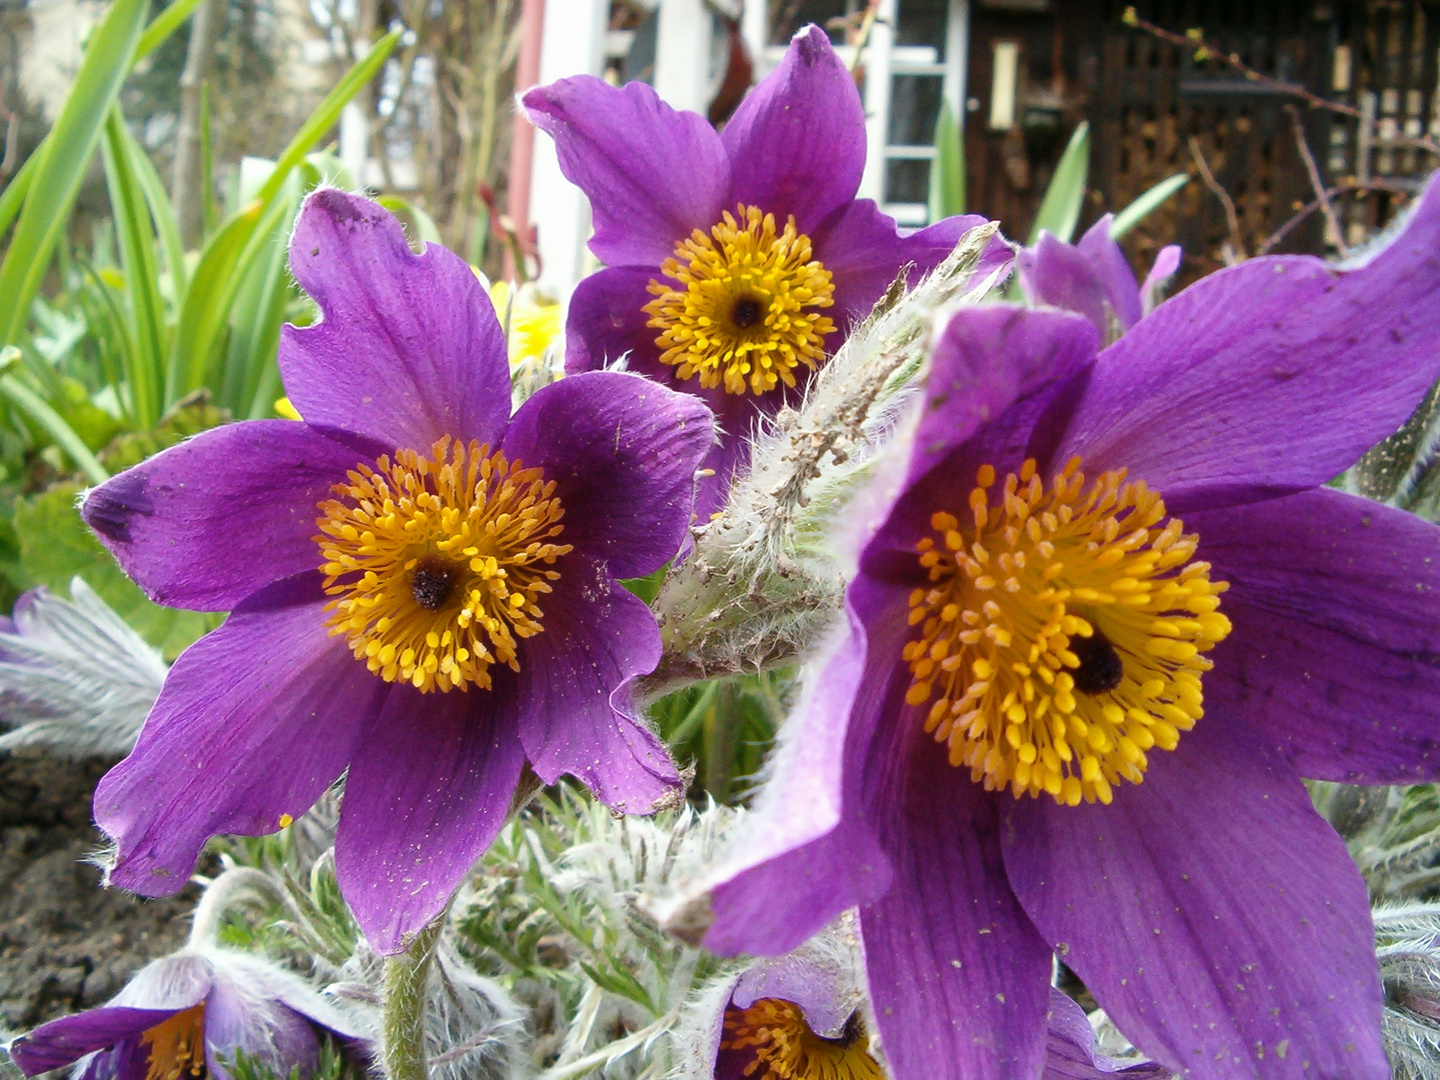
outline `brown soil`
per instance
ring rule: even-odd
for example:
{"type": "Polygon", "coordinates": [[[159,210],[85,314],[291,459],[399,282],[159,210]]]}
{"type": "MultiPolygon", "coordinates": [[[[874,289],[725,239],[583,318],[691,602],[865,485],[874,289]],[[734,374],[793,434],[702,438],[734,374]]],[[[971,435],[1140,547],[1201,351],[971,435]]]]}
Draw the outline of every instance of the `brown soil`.
{"type": "Polygon", "coordinates": [[[148,900],[100,886],[100,870],[83,860],[101,848],[104,840],[90,819],[91,792],[110,763],[77,763],[0,755],[0,1040],[47,1020],[106,1002],[145,962],[174,950],[184,942],[194,898],[194,886],[172,899],[148,900]]]}

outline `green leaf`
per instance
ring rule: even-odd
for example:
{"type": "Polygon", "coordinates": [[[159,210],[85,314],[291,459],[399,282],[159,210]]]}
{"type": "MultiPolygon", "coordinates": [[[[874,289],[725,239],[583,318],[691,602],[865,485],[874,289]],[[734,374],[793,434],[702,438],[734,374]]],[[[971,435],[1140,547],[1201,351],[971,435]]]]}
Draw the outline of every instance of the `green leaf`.
{"type": "Polygon", "coordinates": [[[931,163],[929,193],[929,221],[933,223],[948,217],[965,213],[966,193],[966,179],[963,136],[963,129],[951,111],[948,100],[942,99],[934,137],[935,155],[931,163]]]}
{"type": "Polygon", "coordinates": [[[1139,196],[1116,215],[1111,223],[1110,234],[1112,239],[1118,240],[1187,184],[1191,178],[1188,173],[1180,173],[1171,176],[1153,186],[1139,196]]]}
{"type": "Polygon", "coordinates": [[[139,633],[171,659],[200,636],[219,623],[219,616],[161,607],[149,601],[127,577],[81,520],[75,505],[80,485],[62,482],[38,495],[17,500],[13,522],[20,546],[20,570],[25,586],[43,585],[67,597],[72,577],[81,575],[109,605],[139,633]]]}
{"type": "Polygon", "coordinates": [[[154,430],[125,433],[113,439],[99,455],[103,465],[114,474],[131,467],[187,438],[229,421],[230,415],[210,402],[208,392],[202,391],[181,402],[165,416],[154,430]]]}
{"type": "Polygon", "coordinates": [[[139,60],[147,55],[162,43],[192,14],[202,0],[176,0],[167,7],[147,26],[136,47],[132,63],[139,60]]]}
{"type": "Polygon", "coordinates": [[[44,145],[43,141],[29,156],[0,196],[0,237],[2,237],[20,211],[27,197],[34,174],[37,169],[42,156],[41,151],[44,145]]]}
{"type": "Polygon", "coordinates": [[[1089,122],[1082,121],[1075,130],[1048,186],[1027,243],[1032,246],[1039,241],[1042,230],[1048,230],[1062,241],[1069,242],[1072,238],[1080,216],[1088,174],[1090,150],[1089,122]]]}
{"type": "Polygon", "coordinates": [[[88,168],[109,114],[129,70],[143,26],[149,0],[116,0],[91,37],[74,83],[42,148],[9,248],[0,269],[0,343],[14,343],[22,331],[32,300],[38,291],[88,168]]]}
{"type": "Polygon", "coordinates": [[[160,292],[155,238],[150,215],[129,149],[123,117],[116,107],[107,121],[103,155],[111,206],[120,245],[124,273],[128,327],[127,372],[138,426],[149,427],[158,421],[161,411],[159,399],[161,377],[164,369],[165,342],[164,305],[160,292]]]}

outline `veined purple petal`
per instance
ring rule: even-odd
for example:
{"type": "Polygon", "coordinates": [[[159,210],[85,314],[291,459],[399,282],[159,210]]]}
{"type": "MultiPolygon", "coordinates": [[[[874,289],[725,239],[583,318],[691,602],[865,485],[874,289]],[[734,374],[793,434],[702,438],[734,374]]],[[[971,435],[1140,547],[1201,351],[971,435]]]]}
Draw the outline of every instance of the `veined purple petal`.
{"type": "Polygon", "coordinates": [[[521,100],[531,121],[554,138],[562,173],[585,193],[591,204],[595,232],[588,245],[598,258],[612,266],[658,267],[695,228],[707,233],[728,207],[731,167],[719,137],[703,116],[670,108],[649,85],[633,81],[617,89],[592,76],[578,75],[527,91],[521,100]]]}
{"type": "Polygon", "coordinates": [[[367,456],[302,424],[281,420],[256,420],[216,427],[169,449],[116,476],[87,493],[80,513],[128,573],[155,602],[194,610],[227,611],[272,581],[318,568],[323,561],[315,541],[320,502],[331,497],[330,489],[367,456]]]}
{"type": "Polygon", "coordinates": [[[1300,491],[1328,481],[1400,426],[1440,373],[1440,183],[1431,182],[1406,226],[1385,249],[1361,268],[1337,273],[1313,257],[1258,258],[1205,278],[1155,310],[1099,357],[1090,384],[1076,407],[1058,457],[1080,454],[1090,474],[1123,467],[1161,492],[1173,514],[1300,491]]]}
{"type": "Polygon", "coordinates": [[[1170,1070],[1156,1063],[1139,1063],[1127,1065],[1097,1053],[1095,1035],[1084,1012],[1079,1005],[1059,990],[1052,988],[1050,992],[1050,1011],[1044,1071],[1040,1080],[1107,1080],[1115,1075],[1136,1080],[1168,1080],[1172,1075],[1170,1070]]]}
{"type": "Polygon", "coordinates": [[[568,308],[565,338],[567,373],[601,370],[624,361],[625,367],[667,384],[673,381],[674,367],[661,362],[656,329],[647,326],[649,317],[642,309],[653,298],[647,289],[649,282],[662,278],[657,268],[609,267],[588,276],[577,285],[568,308]]]}
{"type": "MultiPolygon", "coordinates": [[[[896,870],[889,890],[861,909],[861,924],[874,1010],[894,1080],[923,1080],[937,1074],[1027,1080],[1038,1075],[1044,1055],[1051,968],[1051,953],[1007,885],[1001,854],[997,798],[972,781],[968,769],[949,766],[947,747],[925,734],[923,708],[894,702],[867,778],[883,846],[896,870]]],[[[896,653],[891,662],[908,676],[896,653]]]]}
{"type": "Polygon", "coordinates": [[[1390,1075],[1380,1036],[1382,998],[1365,885],[1339,837],[1315,812],[1303,785],[1286,762],[1248,735],[1236,718],[1211,708],[1175,751],[1154,753],[1144,783],[1117,789],[1114,804],[1065,807],[1047,799],[1019,799],[1009,805],[1002,840],[1008,878],[1029,915],[1062,958],[1075,970],[1128,1039],[1171,1070],[1221,1080],[1335,1077],[1382,1080],[1390,1075]]]}
{"type": "MultiPolygon", "coordinates": [[[[709,898],[714,920],[705,937],[705,946],[725,956],[745,952],[774,956],[794,949],[849,907],[880,895],[890,884],[890,866],[864,818],[860,773],[877,709],[883,705],[886,670],[867,665],[866,627],[852,616],[849,632],[839,639],[805,684],[805,695],[782,730],[770,777],[745,828],[738,834],[709,898]]],[[[903,610],[904,596],[889,605],[889,618],[870,631],[888,642],[896,631],[895,614],[903,610]]]]}
{"type": "Polygon", "coordinates": [[[556,483],[556,494],[565,512],[561,541],[607,564],[613,577],[639,577],[658,569],[677,553],[689,527],[694,497],[695,473],[713,442],[713,421],[709,410],[694,396],[678,393],[636,375],[611,372],[589,372],[572,375],[537,391],[515,414],[503,446],[508,457],[544,470],[545,479],[556,483]]]}
{"type": "Polygon", "coordinates": [[[755,206],[774,215],[781,228],[788,215],[795,215],[798,232],[811,233],[827,216],[854,198],[864,167],[866,144],[863,107],[853,77],[836,55],[824,31],[812,24],[797,32],[778,67],[747,95],[726,125],[721,136],[732,167],[731,202],[755,206]]]}
{"type": "MultiPolygon", "coordinates": [[[[953,216],[922,229],[901,234],[894,220],[882,212],[871,199],[853,200],[822,226],[814,234],[815,256],[833,276],[834,304],[828,311],[840,330],[827,343],[833,352],[849,325],[864,318],[903,268],[908,267],[908,283],[912,287],[949,255],[968,230],[987,223],[980,215],[953,216]]],[[[977,282],[1011,258],[1008,246],[997,236],[987,248],[975,272],[977,282]]]]}
{"type": "Polygon", "coordinates": [[[118,844],[109,882],[148,896],[171,894],[184,885],[207,838],[218,833],[259,835],[277,831],[282,815],[300,817],[343,771],[359,738],[378,708],[388,686],[355,660],[342,639],[328,636],[319,574],[279,582],[241,604],[224,624],[182,653],[170,671],[133,752],[102,779],[93,798],[96,823],[118,844]]]}
{"type": "Polygon", "coordinates": [[[423,695],[408,686],[397,686],[355,753],[349,769],[336,839],[336,868],[339,885],[369,944],[382,954],[398,952],[443,909],[453,891],[503,826],[525,761],[516,727],[517,703],[508,669],[500,669],[492,688],[423,695]]]}
{"type": "Polygon", "coordinates": [[[553,783],[563,773],[580,779],[607,806],[630,813],[644,813],[680,786],[679,776],[662,742],[635,716],[627,683],[632,677],[652,671],[661,654],[660,633],[646,604],[617,584],[601,562],[577,550],[556,563],[561,575],[550,595],[542,599],[544,631],[524,641],[518,656],[520,670],[510,691],[516,702],[519,736],[532,767],[544,782],[553,783]]]}
{"type": "Polygon", "coordinates": [[[332,189],[319,189],[305,200],[290,247],[290,270],[320,308],[323,320],[307,328],[283,327],[278,360],[288,396],[307,423],[319,429],[359,433],[393,450],[404,447],[425,453],[442,436],[497,445],[510,415],[510,383],[505,339],[488,296],[465,260],[434,243],[418,256],[411,252],[399,222],[379,204],[332,189]]]}
{"type": "Polygon", "coordinates": [[[1219,702],[1257,728],[1260,737],[1289,757],[1302,775],[1351,783],[1417,783],[1440,775],[1440,528],[1411,514],[1325,487],[1280,499],[1191,515],[1184,522],[1201,537],[1199,555],[1214,564],[1214,578],[1231,582],[1221,607],[1232,623],[1232,634],[1211,653],[1216,669],[1204,678],[1207,706],[1219,702]]]}
{"type": "Polygon", "coordinates": [[[89,1053],[107,1049],[168,1019],[187,1005],[169,1008],[102,1007],[53,1020],[16,1039],[9,1048],[10,1056],[28,1078],[51,1070],[66,1067],[89,1053]]]}
{"type": "Polygon", "coordinates": [[[242,978],[218,978],[205,1003],[204,1028],[207,1056],[213,1072],[226,1073],[219,1061],[233,1058],[238,1049],[267,1066],[276,1077],[288,1077],[297,1066],[302,1077],[310,1076],[319,1060],[320,1036],[309,1020],[279,1001],[264,995],[261,987],[243,983],[242,966],[233,965],[230,972],[242,978]]]}
{"type": "MultiPolygon", "coordinates": [[[[982,454],[988,461],[1008,442],[1012,453],[1024,447],[1034,422],[991,424],[1016,402],[1032,396],[1083,368],[1095,355],[1097,332],[1082,318],[1067,312],[1029,310],[1009,305],[990,305],[959,310],[949,321],[932,351],[930,376],[926,380],[922,415],[914,436],[909,478],[913,482],[977,434],[983,434],[983,442],[996,450],[982,454]]],[[[956,478],[956,490],[963,506],[973,482],[973,474],[956,478]]],[[[998,469],[1000,460],[990,460],[998,469]]]]}

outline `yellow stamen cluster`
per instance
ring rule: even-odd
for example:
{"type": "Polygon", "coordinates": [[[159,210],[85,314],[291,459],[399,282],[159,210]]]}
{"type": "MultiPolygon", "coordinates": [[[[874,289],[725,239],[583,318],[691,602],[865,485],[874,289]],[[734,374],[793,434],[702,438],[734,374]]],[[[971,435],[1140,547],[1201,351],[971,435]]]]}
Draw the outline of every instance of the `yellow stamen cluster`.
{"type": "Polygon", "coordinates": [[[1076,457],[1045,487],[1032,459],[1007,477],[996,497],[994,468],[981,466],[965,526],[952,513],[935,513],[930,522],[936,536],[921,539],[916,548],[932,585],[912,592],[910,618],[920,635],[903,649],[914,679],[906,697],[913,707],[930,703],[924,727],[948,746],[950,764],[965,767],[990,791],[1010,787],[1014,795],[1047,793],[1060,803],[1110,802],[1117,782],[1141,783],[1152,747],[1170,751],[1202,715],[1201,675],[1213,665],[1203,654],[1227,636],[1231,624],[1218,610],[1227,583],[1210,581],[1210,564],[1192,560],[1199,537],[1184,534],[1181,520],[1166,518],[1165,504],[1142,482],[1125,483],[1124,470],[1103,473],[1087,488],[1076,457]]]}
{"type": "Polygon", "coordinates": [[[176,1013],[166,1020],[142,1033],[141,1040],[147,1051],[147,1069],[145,1080],[181,1080],[205,1077],[207,1072],[204,1037],[204,1003],[176,1013]]]}
{"type": "Polygon", "coordinates": [[[782,998],[758,999],[748,1010],[730,1006],[726,1011],[721,1048],[736,1050],[754,1049],[754,1059],[745,1066],[743,1074],[756,1080],[884,1080],[884,1072],[868,1051],[869,1040],[859,1014],[854,1014],[839,1037],[826,1039],[813,1031],[798,1006],[782,998]]]}
{"type": "Polygon", "coordinates": [[[794,369],[803,364],[813,370],[824,357],[824,338],[836,329],[834,322],[816,310],[833,305],[832,274],[813,258],[810,237],[798,233],[793,215],[777,234],[775,217],[753,206],[737,206],[738,219],[727,211],[709,235],[698,229],[677,245],[676,255],[660,267],[671,283],[652,280],[647,287],[656,298],[645,305],[649,326],[663,331],[655,341],[663,350],[662,361],[675,366],[681,380],[697,376],[705,389],[722,385],[730,393],[766,393],[782,382],[795,387],[794,369]]]}
{"type": "Polygon", "coordinates": [[[406,681],[423,692],[491,686],[490,665],[501,662],[518,671],[515,641],[541,632],[539,598],[560,574],[547,568],[572,548],[549,541],[562,532],[563,509],[542,474],[472,441],[468,446],[445,438],[435,443],[428,458],[406,448],[348,473],[348,482],[332,489],[339,498],[320,503],[319,537],[326,592],[337,598],[329,603],[331,634],[344,635],[355,656],[386,681],[406,681]]]}

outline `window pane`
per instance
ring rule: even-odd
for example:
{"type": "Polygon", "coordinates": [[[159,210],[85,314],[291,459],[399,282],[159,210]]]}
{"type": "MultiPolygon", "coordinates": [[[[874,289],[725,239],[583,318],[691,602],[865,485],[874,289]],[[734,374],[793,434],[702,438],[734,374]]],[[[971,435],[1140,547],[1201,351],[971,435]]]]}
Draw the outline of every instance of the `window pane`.
{"type": "Polygon", "coordinates": [[[930,163],[929,159],[889,159],[886,164],[884,201],[894,203],[927,203],[930,163]]]}
{"type": "Polygon", "coordinates": [[[892,81],[891,114],[887,138],[889,145],[929,145],[933,143],[935,126],[938,118],[943,86],[943,77],[927,75],[898,75],[892,81]]]}

